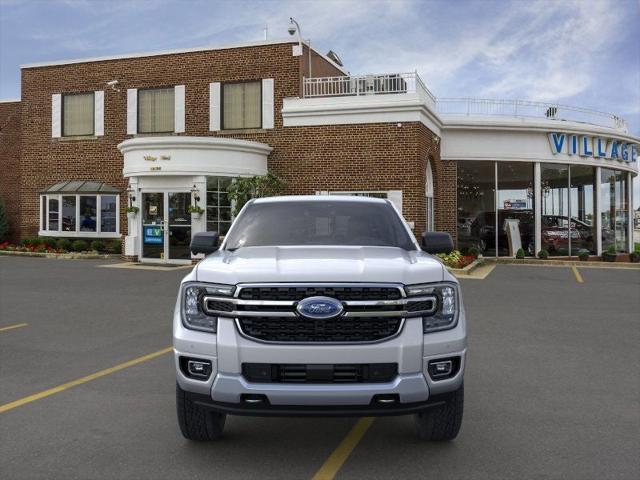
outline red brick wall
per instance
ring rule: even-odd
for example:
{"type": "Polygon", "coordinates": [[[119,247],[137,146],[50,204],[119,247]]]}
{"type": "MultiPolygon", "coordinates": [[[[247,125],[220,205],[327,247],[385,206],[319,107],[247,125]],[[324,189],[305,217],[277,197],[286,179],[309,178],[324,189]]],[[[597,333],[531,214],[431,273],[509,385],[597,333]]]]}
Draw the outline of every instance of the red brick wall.
{"type": "MultiPolygon", "coordinates": [[[[186,85],[186,132],[179,135],[200,136],[217,135],[259,141],[270,145],[274,148],[269,158],[269,168],[288,183],[287,193],[311,194],[318,190],[403,190],[404,213],[408,220],[416,222],[416,231],[421,232],[425,226],[425,178],[426,160],[430,154],[435,158],[436,186],[446,193],[444,183],[450,179],[451,169],[439,164],[439,146],[431,132],[419,123],[405,123],[399,128],[396,123],[300,127],[283,127],[281,113],[283,98],[299,95],[301,67],[300,57],[291,56],[291,43],[86,63],[22,69],[22,164],[21,191],[23,236],[37,233],[39,215],[38,192],[49,185],[70,179],[99,180],[126,190],[127,182],[122,176],[123,159],[116,145],[131,136],[126,134],[126,89],[179,85],[186,85]],[[209,82],[275,78],[275,129],[266,130],[209,132],[209,82]],[[51,95],[55,93],[90,91],[105,90],[105,136],[94,139],[72,140],[51,138],[51,95]],[[120,93],[107,88],[105,83],[117,79],[120,93]]],[[[314,76],[340,74],[339,70],[325,62],[324,70],[314,67],[314,76]]],[[[121,233],[126,234],[125,197],[121,194],[121,233]]],[[[449,214],[436,218],[438,228],[445,224],[449,214]]],[[[318,55],[316,61],[325,61],[318,55]]]]}
{"type": "Polygon", "coordinates": [[[0,107],[0,197],[4,201],[10,229],[9,234],[10,241],[16,241],[20,235],[19,226],[19,215],[20,169],[20,135],[21,129],[20,102],[1,102],[0,107]]]}

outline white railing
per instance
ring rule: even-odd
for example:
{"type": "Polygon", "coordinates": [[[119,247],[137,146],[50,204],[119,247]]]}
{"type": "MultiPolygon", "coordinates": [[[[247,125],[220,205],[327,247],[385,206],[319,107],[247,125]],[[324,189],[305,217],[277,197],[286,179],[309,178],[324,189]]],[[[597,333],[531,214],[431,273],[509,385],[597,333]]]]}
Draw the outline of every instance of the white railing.
{"type": "Polygon", "coordinates": [[[569,121],[585,123],[628,131],[628,125],[624,119],[612,114],[584,108],[570,106],[554,103],[537,102],[521,100],[501,100],[466,98],[438,98],[437,103],[437,113],[445,115],[486,116],[500,116],[540,118],[563,121],[569,121]]]}
{"type": "Polygon", "coordinates": [[[408,73],[378,74],[351,76],[321,77],[305,78],[303,82],[303,94],[304,98],[323,97],[350,96],[415,93],[424,94],[435,103],[435,98],[426,87],[416,72],[408,73]]]}

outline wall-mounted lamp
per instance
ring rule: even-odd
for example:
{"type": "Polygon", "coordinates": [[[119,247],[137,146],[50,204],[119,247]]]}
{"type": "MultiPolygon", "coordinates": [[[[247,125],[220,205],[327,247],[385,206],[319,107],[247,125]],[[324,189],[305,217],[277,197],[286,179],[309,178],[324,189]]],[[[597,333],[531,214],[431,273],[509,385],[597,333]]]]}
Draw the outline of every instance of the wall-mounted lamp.
{"type": "Polygon", "coordinates": [[[195,184],[194,184],[191,190],[191,193],[194,200],[195,206],[200,200],[199,191],[195,184]]]}
{"type": "Polygon", "coordinates": [[[128,195],[129,202],[129,206],[132,206],[133,202],[135,202],[136,199],[135,195],[135,191],[133,188],[129,187],[126,191],[128,195]]]}

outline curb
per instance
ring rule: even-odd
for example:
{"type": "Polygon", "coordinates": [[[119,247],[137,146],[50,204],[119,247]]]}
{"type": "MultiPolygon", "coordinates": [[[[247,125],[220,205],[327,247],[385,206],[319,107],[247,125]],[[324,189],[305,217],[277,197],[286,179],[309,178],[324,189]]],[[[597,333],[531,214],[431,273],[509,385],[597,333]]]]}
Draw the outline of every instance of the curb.
{"type": "Polygon", "coordinates": [[[557,260],[525,259],[502,258],[498,259],[493,258],[489,259],[487,257],[487,261],[499,264],[522,265],[547,266],[571,266],[597,268],[632,269],[640,269],[640,263],[622,262],[587,261],[557,260]]]}
{"type": "Polygon", "coordinates": [[[451,274],[458,275],[469,275],[477,268],[485,263],[486,259],[478,258],[471,263],[465,267],[461,269],[457,268],[446,267],[451,274]]]}

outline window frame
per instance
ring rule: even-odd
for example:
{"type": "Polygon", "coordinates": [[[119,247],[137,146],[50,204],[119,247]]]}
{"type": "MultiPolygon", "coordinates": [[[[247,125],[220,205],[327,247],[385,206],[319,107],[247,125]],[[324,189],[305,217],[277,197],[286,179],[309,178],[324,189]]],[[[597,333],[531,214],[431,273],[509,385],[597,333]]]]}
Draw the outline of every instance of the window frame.
{"type": "Polygon", "coordinates": [[[166,86],[151,87],[145,88],[141,88],[137,89],[136,98],[136,134],[144,135],[148,135],[176,133],[175,122],[176,107],[175,104],[175,85],[172,86],[168,85],[166,86]],[[174,92],[173,113],[173,130],[159,131],[141,131],[140,128],[141,123],[140,120],[140,115],[141,111],[140,104],[140,92],[154,90],[167,90],[172,88],[174,92]]]}
{"type": "Polygon", "coordinates": [[[83,91],[81,92],[70,92],[61,94],[60,107],[60,138],[88,138],[95,137],[95,91],[83,91]],[[92,99],[92,108],[93,112],[92,117],[92,124],[91,133],[87,134],[79,135],[71,135],[65,134],[65,97],[69,96],[82,95],[87,95],[91,93],[92,99]]]}
{"type": "Polygon", "coordinates": [[[263,129],[263,92],[262,79],[253,79],[249,80],[221,82],[220,87],[220,130],[223,131],[254,130],[259,130],[263,129]],[[260,123],[258,127],[228,128],[226,128],[224,119],[225,115],[224,100],[224,90],[227,85],[233,85],[246,84],[249,83],[257,83],[259,86],[259,107],[260,111],[259,115],[260,123]]]}
{"type": "Polygon", "coordinates": [[[44,193],[40,195],[40,212],[41,220],[39,236],[47,236],[77,238],[120,238],[120,194],[116,193],[56,193],[52,194],[44,193]],[[80,197],[96,197],[96,231],[86,231],[80,230],[80,197]],[[116,197],[116,232],[101,232],[101,220],[102,198],[104,196],[116,197]],[[75,212],[76,216],[75,231],[66,231],[62,229],[62,216],[61,211],[62,201],[62,197],[75,197],[75,212]],[[49,230],[49,199],[56,199],[58,202],[58,230],[49,230]],[[46,211],[42,211],[43,204],[46,205],[46,211]],[[47,228],[42,229],[43,226],[47,228]]]}
{"type": "Polygon", "coordinates": [[[230,199],[229,200],[229,207],[225,206],[221,208],[229,208],[230,216],[229,222],[220,220],[220,211],[221,207],[219,202],[220,194],[224,193],[228,194],[228,190],[224,190],[220,189],[220,179],[230,179],[230,183],[234,183],[238,177],[232,176],[216,175],[207,176],[207,180],[210,178],[216,178],[216,190],[210,190],[207,184],[205,191],[206,195],[205,200],[205,231],[216,231],[222,236],[227,234],[221,234],[220,224],[228,224],[227,232],[228,232],[235,218],[234,212],[235,206],[235,201],[230,199]],[[216,193],[218,201],[216,205],[208,205],[208,193],[216,193]],[[209,219],[209,209],[213,209],[214,207],[216,211],[216,219],[209,219]],[[216,230],[209,230],[209,222],[216,222],[216,230]]]}

